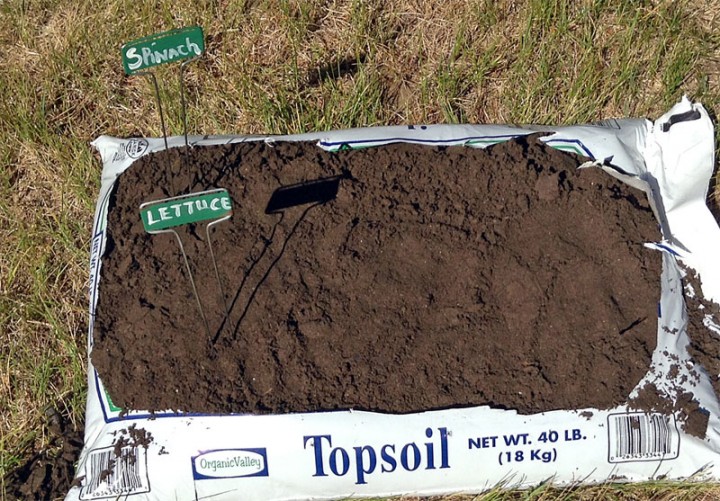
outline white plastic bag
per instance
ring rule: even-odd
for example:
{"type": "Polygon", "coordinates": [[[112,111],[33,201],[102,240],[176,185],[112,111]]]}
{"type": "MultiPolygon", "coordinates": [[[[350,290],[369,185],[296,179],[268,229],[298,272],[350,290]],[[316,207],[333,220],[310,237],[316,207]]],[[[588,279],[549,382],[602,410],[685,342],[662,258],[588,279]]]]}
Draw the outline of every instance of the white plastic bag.
{"type": "MultiPolygon", "coordinates": [[[[532,486],[551,478],[556,485],[603,482],[613,478],[628,481],[720,477],[720,406],[705,372],[695,386],[685,385],[709,416],[706,436],[702,439],[684,433],[676,415],[633,411],[624,405],[609,410],[575,409],[528,415],[483,406],[398,416],[352,411],[279,415],[189,415],[120,410],[111,403],[94,368],[89,364],[85,446],[76,471],[82,484],[71,489],[66,500],[113,499],[126,496],[139,500],[242,499],[319,499],[481,491],[499,485],[532,486]]],[[[686,318],[679,261],[699,271],[705,297],[720,301],[720,267],[716,264],[720,230],[704,203],[713,164],[713,128],[705,109],[684,99],[654,123],[640,119],[614,120],[600,124],[568,127],[454,126],[383,127],[287,136],[190,137],[195,147],[241,141],[317,141],[320,148],[364,147],[395,142],[483,147],[540,130],[554,133],[542,139],[551,146],[593,158],[613,175],[649,193],[665,238],[653,246],[663,251],[662,295],[657,348],[653,355],[653,368],[634,391],[651,382],[664,389],[693,367],[687,352],[686,318]],[[667,377],[671,364],[681,371],[671,383],[667,377]]],[[[102,136],[93,143],[103,159],[102,186],[96,210],[91,255],[91,320],[88,346],[92,349],[93,315],[97,298],[109,195],[116,178],[140,156],[164,149],[163,139],[119,139],[102,136]]],[[[168,138],[169,147],[184,145],[183,137],[168,138]]]]}

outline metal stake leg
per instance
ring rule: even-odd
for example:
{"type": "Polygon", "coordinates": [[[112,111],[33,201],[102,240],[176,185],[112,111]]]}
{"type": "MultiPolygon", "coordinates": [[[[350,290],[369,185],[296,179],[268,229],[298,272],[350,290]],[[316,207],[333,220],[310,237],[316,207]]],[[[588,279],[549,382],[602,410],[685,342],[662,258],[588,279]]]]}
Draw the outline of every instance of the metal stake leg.
{"type": "MultiPolygon", "coordinates": [[[[147,77],[151,80],[153,85],[160,117],[162,131],[165,149],[167,151],[168,149],[167,134],[160,96],[157,80],[153,72],[139,72],[135,74],[147,77]]],[[[170,180],[172,192],[171,197],[176,195],[173,178],[172,168],[168,157],[168,172],[170,176],[170,180]]]]}
{"type": "Polygon", "coordinates": [[[184,70],[185,66],[194,61],[200,58],[196,57],[185,61],[181,63],[180,68],[180,82],[181,104],[181,108],[184,131],[185,147],[187,151],[188,145],[187,119],[186,108],[186,104],[184,86],[184,70]]]}
{"type": "Polygon", "coordinates": [[[206,333],[209,339],[211,335],[208,322],[204,312],[200,298],[198,293],[196,287],[186,254],[180,237],[175,230],[167,230],[174,234],[178,242],[180,249],[182,253],[188,275],[192,288],[194,295],[196,299],[199,311],[205,327],[206,333]]]}
{"type": "Polygon", "coordinates": [[[220,222],[228,220],[231,216],[228,216],[212,222],[206,225],[206,233],[207,243],[212,261],[217,282],[222,298],[225,311],[225,318],[224,323],[227,329],[229,328],[230,318],[230,314],[225,291],[220,278],[216,260],[213,249],[210,234],[210,227],[220,222]]]}

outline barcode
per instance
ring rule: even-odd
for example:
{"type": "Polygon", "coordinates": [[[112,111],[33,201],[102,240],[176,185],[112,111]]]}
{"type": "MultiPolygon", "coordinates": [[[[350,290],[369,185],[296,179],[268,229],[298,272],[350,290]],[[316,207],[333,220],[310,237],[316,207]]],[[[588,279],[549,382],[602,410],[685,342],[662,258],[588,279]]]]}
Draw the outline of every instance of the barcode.
{"type": "Polygon", "coordinates": [[[679,439],[674,416],[655,413],[650,414],[642,413],[627,413],[608,415],[609,462],[613,463],[633,461],[657,461],[677,458],[679,450],[679,439]]]}
{"type": "Polygon", "coordinates": [[[149,481],[147,472],[146,453],[145,449],[141,447],[123,447],[118,456],[114,446],[90,452],[85,464],[85,481],[81,490],[80,499],[90,500],[113,497],[123,494],[134,494],[144,492],[149,492],[149,481]]]}

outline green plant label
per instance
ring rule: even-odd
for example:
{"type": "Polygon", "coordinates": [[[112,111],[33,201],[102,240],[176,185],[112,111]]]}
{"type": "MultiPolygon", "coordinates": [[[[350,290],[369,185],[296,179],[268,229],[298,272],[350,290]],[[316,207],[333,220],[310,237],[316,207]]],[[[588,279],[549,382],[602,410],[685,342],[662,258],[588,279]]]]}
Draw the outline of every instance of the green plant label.
{"type": "Polygon", "coordinates": [[[140,206],[140,214],[146,232],[154,232],[192,223],[223,218],[232,215],[232,201],[226,189],[218,189],[202,192],[189,194],[145,203],[140,206]]]}
{"type": "Polygon", "coordinates": [[[126,43],[121,49],[123,65],[127,75],[131,75],[147,68],[170,62],[178,61],[199,56],[203,53],[205,48],[202,27],[194,26],[169,31],[152,35],[126,43]]]}

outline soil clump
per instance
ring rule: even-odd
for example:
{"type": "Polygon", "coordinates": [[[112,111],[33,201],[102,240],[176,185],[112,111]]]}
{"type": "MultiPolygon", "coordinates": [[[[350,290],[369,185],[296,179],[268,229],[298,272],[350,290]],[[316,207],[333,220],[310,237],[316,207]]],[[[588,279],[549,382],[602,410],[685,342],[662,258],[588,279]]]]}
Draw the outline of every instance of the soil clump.
{"type": "Polygon", "coordinates": [[[42,450],[29,457],[26,462],[8,474],[3,480],[5,490],[3,499],[14,500],[28,500],[32,499],[53,500],[63,500],[73,484],[75,473],[75,465],[83,446],[83,429],[74,427],[62,416],[52,408],[48,413],[48,442],[42,450]]]}

